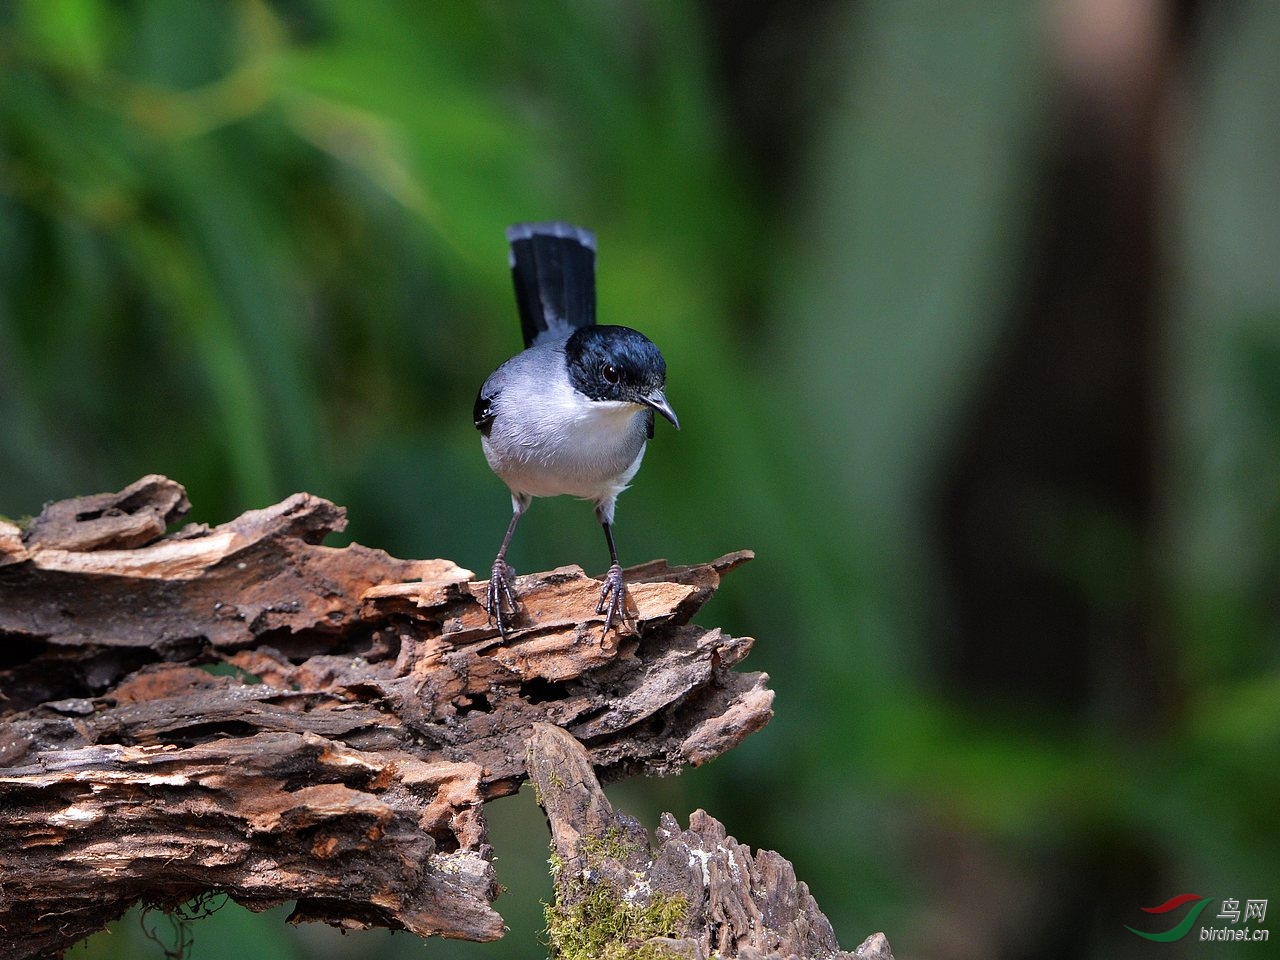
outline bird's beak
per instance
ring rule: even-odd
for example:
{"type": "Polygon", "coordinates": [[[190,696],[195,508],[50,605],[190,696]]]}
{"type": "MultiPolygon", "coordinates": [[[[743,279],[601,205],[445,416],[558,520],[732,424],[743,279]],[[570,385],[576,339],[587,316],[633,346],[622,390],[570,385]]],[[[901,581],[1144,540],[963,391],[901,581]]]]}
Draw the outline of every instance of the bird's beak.
{"type": "Polygon", "coordinates": [[[662,389],[657,389],[641,397],[641,402],[655,410],[670,422],[678,431],[680,427],[679,422],[662,389]]]}

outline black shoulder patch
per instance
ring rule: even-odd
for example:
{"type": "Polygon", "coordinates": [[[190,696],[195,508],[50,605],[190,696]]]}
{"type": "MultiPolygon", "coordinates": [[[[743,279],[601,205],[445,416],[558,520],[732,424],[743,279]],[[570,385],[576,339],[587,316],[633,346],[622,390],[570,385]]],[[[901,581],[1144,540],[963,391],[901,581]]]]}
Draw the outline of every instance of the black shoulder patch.
{"type": "Polygon", "coordinates": [[[473,410],[473,418],[475,426],[485,437],[489,436],[495,416],[492,405],[496,395],[487,396],[481,391],[477,396],[473,410]]]}

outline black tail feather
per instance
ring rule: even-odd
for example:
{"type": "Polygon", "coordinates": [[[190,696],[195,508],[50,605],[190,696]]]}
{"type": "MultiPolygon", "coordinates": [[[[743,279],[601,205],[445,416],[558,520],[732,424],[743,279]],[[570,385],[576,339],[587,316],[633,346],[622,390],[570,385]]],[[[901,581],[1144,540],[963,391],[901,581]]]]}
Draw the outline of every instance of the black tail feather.
{"type": "Polygon", "coordinates": [[[596,317],[595,272],[595,237],[590,231],[564,222],[514,224],[507,230],[513,279],[525,346],[530,346],[539,335],[549,330],[557,333],[594,324],[596,317]]]}

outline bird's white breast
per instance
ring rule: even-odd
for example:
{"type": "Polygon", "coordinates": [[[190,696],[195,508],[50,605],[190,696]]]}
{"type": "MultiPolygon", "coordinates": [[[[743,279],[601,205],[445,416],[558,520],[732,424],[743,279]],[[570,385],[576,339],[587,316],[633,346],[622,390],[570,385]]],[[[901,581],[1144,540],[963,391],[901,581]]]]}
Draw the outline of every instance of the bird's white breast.
{"type": "Polygon", "coordinates": [[[547,370],[563,371],[562,353],[553,364],[530,363],[529,355],[543,348],[535,347],[505,364],[502,389],[494,402],[494,421],[482,444],[490,466],[515,493],[541,497],[565,494],[601,502],[613,500],[627,485],[640,467],[645,448],[650,414],[645,406],[632,403],[592,400],[573,389],[565,375],[537,375],[547,370]]]}

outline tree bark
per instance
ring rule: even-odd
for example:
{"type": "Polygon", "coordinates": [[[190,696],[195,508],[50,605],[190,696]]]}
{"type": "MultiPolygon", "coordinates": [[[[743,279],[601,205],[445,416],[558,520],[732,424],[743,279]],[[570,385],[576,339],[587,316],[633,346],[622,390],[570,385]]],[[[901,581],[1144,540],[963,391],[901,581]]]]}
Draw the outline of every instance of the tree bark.
{"type": "Polygon", "coordinates": [[[477,940],[493,940],[503,933],[482,804],[516,790],[526,775],[526,745],[535,722],[563,726],[585,745],[590,766],[605,779],[674,772],[724,753],[769,720],[772,697],[765,674],[734,671],[753,641],[688,623],[726,573],[752,556],[745,551],[702,565],[672,567],[660,560],[628,571],[631,629],[603,636],[595,605],[601,585],[573,566],[518,579],[522,617],[505,639],[486,621],[483,584],[448,560],[401,560],[359,545],[325,548],[323,538],[346,525],[342,508],[303,493],[216,527],[190,526],[164,536],[189,508],[182,486],[153,475],[119,492],[52,504],[24,529],[0,520],[0,956],[56,956],[139,902],[167,908],[218,891],[257,911],[296,899],[292,920],[317,920],[349,928],[377,926],[477,940]]]}
{"type": "Polygon", "coordinates": [[[676,957],[699,960],[715,957],[755,960],[894,960],[884,934],[873,934],[851,953],[840,950],[831,925],[789,862],[773,851],[752,851],[729,836],[722,824],[703,810],[694,811],[684,831],[670,813],[663,813],[652,849],[646,829],[632,817],[614,810],[595,776],[589,750],[566,731],[551,724],[535,723],[529,745],[529,772],[552,833],[555,903],[548,907],[548,934],[553,956],[567,960],[676,957]]]}

